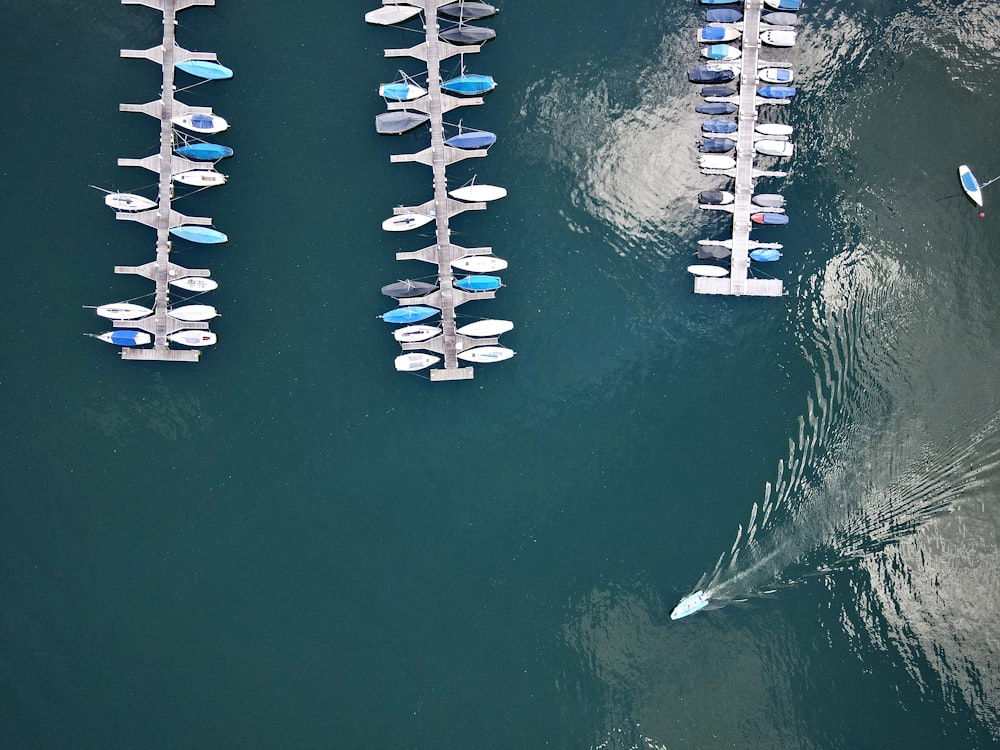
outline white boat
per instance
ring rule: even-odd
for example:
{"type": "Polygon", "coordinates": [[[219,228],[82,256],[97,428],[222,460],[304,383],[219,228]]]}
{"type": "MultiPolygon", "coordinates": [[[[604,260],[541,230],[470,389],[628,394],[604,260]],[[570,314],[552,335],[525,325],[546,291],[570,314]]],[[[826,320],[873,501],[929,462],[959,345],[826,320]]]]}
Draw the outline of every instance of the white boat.
{"type": "Polygon", "coordinates": [[[215,186],[225,184],[227,177],[223,174],[215,170],[187,170],[172,175],[172,180],[183,184],[200,187],[215,186]]]}
{"type": "Polygon", "coordinates": [[[677,620],[695,613],[701,610],[709,604],[711,592],[706,592],[699,590],[682,599],[670,614],[670,620],[677,620]]]}
{"type": "Polygon", "coordinates": [[[449,192],[450,196],[459,200],[471,202],[487,202],[500,199],[506,197],[507,193],[506,189],[501,187],[489,185],[473,184],[449,192]]]}
{"type": "Polygon", "coordinates": [[[699,160],[699,164],[702,169],[723,170],[735,168],[736,162],[734,158],[721,154],[707,154],[701,156],[699,160]]]}
{"type": "Polygon", "coordinates": [[[392,25],[401,23],[414,17],[420,13],[422,9],[414,6],[403,4],[398,4],[394,5],[385,5],[382,7],[365,14],[365,22],[380,25],[392,25]]]}
{"type": "Polygon", "coordinates": [[[410,352],[396,357],[394,361],[394,366],[397,371],[415,371],[427,368],[440,361],[441,357],[422,352],[410,352]]]}
{"type": "Polygon", "coordinates": [[[426,341],[441,334],[442,331],[440,327],[425,325],[413,325],[397,329],[393,331],[393,335],[396,341],[402,343],[419,342],[426,341]]]}
{"type": "Polygon", "coordinates": [[[168,283],[178,288],[193,292],[207,292],[217,289],[219,285],[217,281],[206,277],[185,277],[177,279],[173,279],[168,283]]]}
{"type": "Polygon", "coordinates": [[[408,231],[425,225],[435,220],[434,217],[426,214],[408,213],[404,213],[389,218],[382,222],[382,229],[386,231],[395,232],[408,231]]]}
{"type": "Polygon", "coordinates": [[[793,47],[796,41],[796,34],[794,31],[778,29],[770,29],[760,33],[760,43],[776,47],[793,47]]]}
{"type": "Polygon", "coordinates": [[[130,320],[145,317],[152,314],[153,310],[149,308],[135,304],[126,302],[120,302],[96,307],[96,313],[100,316],[111,319],[120,320],[130,320]]]}
{"type": "Polygon", "coordinates": [[[209,134],[218,133],[228,129],[229,125],[227,121],[219,115],[209,114],[189,114],[171,118],[171,122],[174,124],[196,133],[209,134]]]}
{"type": "Polygon", "coordinates": [[[198,347],[215,345],[217,342],[217,335],[211,331],[205,330],[196,330],[186,329],[171,334],[167,337],[171,342],[187,346],[198,347]]]}
{"type": "Polygon", "coordinates": [[[492,319],[485,319],[464,325],[456,330],[457,334],[472,337],[493,337],[498,336],[513,329],[514,325],[511,321],[492,319]]]}
{"type": "Polygon", "coordinates": [[[980,207],[983,207],[983,201],[981,188],[980,184],[971,169],[966,165],[962,165],[958,168],[958,172],[962,186],[968,197],[980,207]]]}
{"type": "Polygon", "coordinates": [[[699,29],[697,36],[698,42],[704,44],[721,43],[725,43],[736,40],[741,36],[741,32],[738,28],[731,26],[726,26],[719,24],[708,24],[707,26],[699,29]]]}
{"type": "Polygon", "coordinates": [[[787,137],[791,135],[794,130],[793,126],[779,123],[760,123],[755,126],[755,131],[760,134],[777,137],[787,137]]]}
{"type": "Polygon", "coordinates": [[[207,321],[219,315],[215,307],[207,305],[200,305],[196,304],[172,308],[166,313],[172,318],[186,322],[207,321]]]}
{"type": "Polygon", "coordinates": [[[468,362],[479,363],[485,363],[496,362],[506,360],[514,356],[515,352],[507,347],[497,346],[481,346],[457,353],[458,358],[468,362]]]}
{"type": "Polygon", "coordinates": [[[794,147],[792,143],[786,140],[779,140],[763,139],[755,142],[754,147],[757,152],[764,155],[783,157],[791,157],[794,151],[794,147]]]}
{"type": "Polygon", "coordinates": [[[765,83],[778,84],[791,84],[794,80],[794,72],[788,68],[766,68],[758,70],[758,80],[765,83]]]}
{"type": "Polygon", "coordinates": [[[708,265],[692,265],[687,267],[687,271],[695,276],[718,277],[723,277],[728,275],[728,270],[720,266],[708,265]]]}
{"type": "Polygon", "coordinates": [[[739,60],[742,56],[742,52],[740,48],[733,45],[721,44],[714,44],[706,47],[701,50],[701,55],[706,58],[711,60],[726,61],[739,60]]]}
{"type": "Polygon", "coordinates": [[[108,193],[105,198],[105,204],[113,209],[117,211],[128,212],[145,211],[156,207],[156,202],[139,195],[128,193],[108,193]]]}
{"type": "Polygon", "coordinates": [[[475,255],[459,258],[451,262],[452,268],[473,273],[489,273],[503,270],[507,268],[508,262],[505,260],[492,255],[475,255]]]}

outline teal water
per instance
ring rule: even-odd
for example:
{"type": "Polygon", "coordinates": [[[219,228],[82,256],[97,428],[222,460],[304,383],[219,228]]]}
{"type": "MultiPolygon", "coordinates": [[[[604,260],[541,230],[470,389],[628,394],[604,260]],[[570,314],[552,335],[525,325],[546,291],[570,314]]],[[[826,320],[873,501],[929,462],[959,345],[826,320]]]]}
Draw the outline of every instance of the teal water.
{"type": "Polygon", "coordinates": [[[788,195],[791,224],[759,235],[786,243],[784,260],[766,269],[786,280],[782,300],[695,298],[685,271],[697,239],[722,232],[723,222],[694,209],[694,194],[715,184],[697,172],[697,95],[682,74],[696,59],[694,4],[638,0],[623,11],[573,2],[504,3],[494,41],[466,66],[500,81],[484,106],[453,114],[500,136],[488,159],[459,163],[448,173],[508,187],[505,201],[451,223],[460,245],[490,245],[511,263],[501,295],[466,312],[516,321],[504,340],[519,356],[450,385],[394,372],[380,285],[426,271],[392,260],[428,240],[380,232],[393,207],[430,197],[428,169],[389,163],[389,154],[420,149],[421,136],[376,137],[377,84],[418,63],[382,59],[383,48],[417,43],[415,33],[365,26],[366,4],[249,0],[182,12],[177,38],[186,48],[215,50],[237,77],[178,95],[189,104],[210,104],[234,125],[220,140],[237,150],[221,167],[231,182],[178,203],[184,212],[213,216],[228,245],[177,251],[178,262],[212,268],[219,343],[194,366],[124,363],[113,348],[81,335],[106,330],[86,306],[141,296],[149,283],[112,270],[152,258],[151,230],[114,220],[90,184],[130,190],[152,183],[152,173],[115,167],[115,158],[153,153],[157,123],[116,107],[157,97],[156,66],[117,54],[159,42],[159,14],[111,1],[0,3],[5,59],[5,252],[2,463],[0,467],[0,743],[3,747],[422,748],[735,748],[990,747],[1000,735],[997,603],[999,478],[995,469],[1000,270],[991,190],[983,220],[960,193],[955,167],[968,162],[983,181],[1000,173],[989,135],[1000,113],[994,94],[1000,23],[994,2],[831,2],[807,8],[795,62],[802,93],[781,118],[795,125],[798,150],[785,183],[761,183],[788,195]],[[740,595],[822,568],[862,534],[884,542],[883,516],[914,512],[904,499],[946,497],[952,511],[828,574],[676,623],[668,611],[726,551],[770,482],[790,498],[761,532],[760,550],[780,552],[788,567],[756,569],[740,595]]]}

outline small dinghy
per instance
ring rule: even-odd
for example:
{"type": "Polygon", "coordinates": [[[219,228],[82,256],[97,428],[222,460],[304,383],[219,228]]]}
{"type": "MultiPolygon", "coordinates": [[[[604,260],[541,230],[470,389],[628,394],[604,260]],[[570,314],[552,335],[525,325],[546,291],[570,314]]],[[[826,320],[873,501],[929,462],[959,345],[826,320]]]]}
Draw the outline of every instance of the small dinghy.
{"type": "Polygon", "coordinates": [[[183,225],[170,228],[170,233],[176,237],[200,244],[220,244],[228,241],[228,237],[225,233],[209,227],[194,225],[183,225]]]}
{"type": "Polygon", "coordinates": [[[426,114],[399,110],[378,114],[375,119],[376,132],[380,134],[398,135],[413,129],[428,122],[431,118],[426,114]]]}
{"type": "Polygon", "coordinates": [[[232,156],[234,152],[232,148],[222,145],[210,143],[190,143],[175,149],[175,153],[186,158],[201,161],[213,161],[232,156]]]}
{"type": "Polygon", "coordinates": [[[775,47],[792,47],[796,42],[796,33],[792,31],[776,29],[771,29],[760,32],[760,43],[775,47]]]}
{"type": "Polygon", "coordinates": [[[125,329],[117,329],[93,337],[100,340],[114,345],[125,346],[142,346],[147,345],[152,342],[152,338],[150,334],[144,331],[125,329]]]}
{"type": "Polygon", "coordinates": [[[149,210],[156,207],[156,202],[139,195],[128,193],[108,193],[105,198],[105,204],[115,210],[123,212],[133,212],[149,210]]]}
{"type": "Polygon", "coordinates": [[[507,261],[492,255],[474,255],[459,258],[451,262],[451,268],[476,274],[497,272],[506,269],[508,265],[507,261]]]}
{"type": "Polygon", "coordinates": [[[711,23],[737,23],[743,19],[743,15],[741,11],[729,8],[713,8],[706,10],[705,16],[707,21],[711,23]]]}
{"type": "Polygon", "coordinates": [[[733,96],[737,94],[737,91],[734,87],[718,85],[719,86],[705,86],[699,92],[702,97],[707,98],[721,98],[733,96]]]}
{"type": "Polygon", "coordinates": [[[367,23],[386,26],[393,25],[404,22],[418,15],[422,10],[422,8],[403,4],[385,5],[382,7],[365,14],[365,20],[367,23]]]}
{"type": "Polygon", "coordinates": [[[796,88],[789,86],[769,85],[757,88],[757,93],[760,97],[775,99],[788,99],[793,98],[796,94],[796,88]]]}
{"type": "Polygon", "coordinates": [[[380,317],[386,322],[395,324],[402,323],[415,323],[433,316],[440,312],[437,308],[425,306],[404,306],[385,313],[380,317]]]}
{"type": "Polygon", "coordinates": [[[182,127],[193,132],[205,134],[212,134],[221,132],[228,129],[229,125],[227,121],[220,116],[212,114],[189,114],[172,118],[171,122],[175,125],[182,127]]]}
{"type": "Polygon", "coordinates": [[[759,262],[774,262],[780,260],[781,254],[778,250],[770,248],[753,249],[749,254],[751,260],[759,262]]]}
{"type": "Polygon", "coordinates": [[[741,32],[737,29],[732,27],[710,25],[699,29],[697,37],[699,43],[724,43],[736,40],[741,36],[741,32]]]}
{"type": "Polygon", "coordinates": [[[734,169],[736,165],[736,160],[729,156],[718,154],[707,154],[701,156],[699,160],[699,165],[702,169],[711,170],[727,170],[734,169]]]}
{"type": "Polygon", "coordinates": [[[694,614],[707,606],[710,600],[710,592],[705,592],[699,590],[682,599],[670,613],[670,620],[677,620],[694,614]]]}
{"type": "Polygon", "coordinates": [[[697,276],[714,277],[724,277],[729,275],[728,270],[720,266],[695,264],[687,267],[687,271],[693,275],[697,276]]]}
{"type": "Polygon", "coordinates": [[[735,197],[733,193],[724,191],[711,190],[713,191],[703,191],[698,194],[698,201],[700,204],[713,205],[728,205],[734,203],[735,197]]]}
{"type": "Polygon", "coordinates": [[[798,16],[792,12],[770,12],[762,15],[762,20],[768,24],[778,26],[794,26],[798,24],[798,16]]]}
{"type": "Polygon", "coordinates": [[[701,126],[702,131],[708,133],[735,133],[738,129],[738,124],[736,121],[721,119],[710,119],[703,122],[701,126]]]}
{"type": "Polygon", "coordinates": [[[755,127],[755,132],[764,135],[782,138],[791,136],[794,131],[793,126],[780,123],[758,123],[755,127]]]}
{"type": "Polygon", "coordinates": [[[486,319],[473,322],[460,327],[455,331],[460,335],[478,338],[495,337],[500,335],[513,329],[514,325],[512,321],[493,319],[486,319]]]}
{"type": "Polygon", "coordinates": [[[500,277],[485,275],[471,275],[461,278],[454,282],[454,286],[463,290],[472,292],[491,291],[499,289],[502,285],[500,277]]]}
{"type": "Polygon", "coordinates": [[[506,347],[498,346],[481,346],[457,353],[458,358],[468,362],[477,363],[487,363],[503,361],[509,359],[515,355],[514,351],[506,347]]]}
{"type": "Polygon", "coordinates": [[[732,70],[717,68],[706,66],[697,66],[688,70],[688,80],[693,83],[725,83],[733,80],[737,76],[732,70]]]}
{"type": "Polygon", "coordinates": [[[189,60],[174,64],[176,68],[194,76],[209,80],[218,80],[229,79],[233,77],[233,71],[220,63],[211,61],[189,60]]]}
{"type": "Polygon", "coordinates": [[[757,224],[766,225],[785,225],[789,223],[788,215],[770,212],[759,212],[751,215],[751,221],[757,224]]]}
{"type": "Polygon", "coordinates": [[[794,78],[794,73],[791,69],[785,68],[765,68],[758,71],[758,80],[765,83],[774,84],[789,84],[793,82],[794,78]]]}
{"type": "Polygon", "coordinates": [[[227,177],[223,174],[215,170],[202,170],[190,170],[178,173],[172,175],[172,180],[182,184],[199,187],[208,187],[221,185],[226,183],[227,177]]]}
{"type": "Polygon", "coordinates": [[[704,138],[699,145],[699,153],[727,153],[735,148],[737,141],[727,138],[704,138]]]}
{"type": "Polygon", "coordinates": [[[765,6],[774,10],[781,11],[798,11],[801,6],[801,0],[762,0],[765,6]]]}
{"type": "Polygon", "coordinates": [[[780,157],[791,157],[794,151],[794,147],[792,143],[786,140],[779,140],[763,139],[754,142],[754,148],[757,153],[764,155],[780,157]]]}
{"type": "Polygon", "coordinates": [[[408,213],[404,213],[389,218],[382,222],[382,229],[386,231],[395,232],[407,231],[421,227],[433,221],[434,217],[426,214],[408,213]]]}
{"type": "Polygon", "coordinates": [[[390,284],[386,285],[381,288],[381,293],[385,295],[396,299],[423,296],[437,290],[437,285],[432,283],[408,280],[401,280],[390,284]]]}
{"type": "Polygon", "coordinates": [[[495,30],[490,28],[464,24],[460,24],[456,27],[439,32],[439,38],[460,45],[480,44],[495,38],[496,34],[495,30]]]}
{"type": "Polygon", "coordinates": [[[168,340],[174,343],[194,347],[201,347],[215,345],[217,342],[217,335],[211,331],[205,330],[198,330],[186,329],[167,335],[168,340]]]}
{"type": "Polygon", "coordinates": [[[465,74],[441,83],[441,89],[449,93],[465,96],[475,96],[487,93],[493,90],[497,84],[492,76],[479,74],[465,74]]]}
{"type": "Polygon", "coordinates": [[[962,165],[958,168],[958,172],[963,189],[969,198],[980,207],[983,207],[983,201],[981,188],[980,184],[971,169],[966,165],[962,165]]]}
{"type": "Polygon", "coordinates": [[[410,352],[405,354],[397,356],[394,360],[394,366],[396,370],[405,372],[416,371],[432,366],[441,360],[441,357],[423,352],[410,352]]]}
{"type": "Polygon", "coordinates": [[[170,285],[187,291],[202,293],[215,290],[219,286],[218,282],[210,278],[193,276],[170,280],[170,285]]]}
{"type": "Polygon", "coordinates": [[[394,101],[410,101],[421,98],[427,94],[427,90],[422,87],[410,82],[393,82],[380,84],[378,91],[379,95],[386,99],[394,101]]]}
{"type": "Polygon", "coordinates": [[[426,325],[414,325],[394,330],[392,335],[396,341],[402,343],[410,343],[427,341],[441,334],[443,330],[439,327],[426,325]]]}
{"type": "Polygon", "coordinates": [[[445,145],[457,148],[466,149],[477,149],[489,147],[495,143],[497,139],[496,134],[486,131],[477,131],[465,131],[449,138],[444,141],[445,145]]]}
{"type": "Polygon", "coordinates": [[[97,307],[96,312],[99,316],[115,320],[132,320],[148,316],[154,313],[152,309],[132,303],[124,302],[120,302],[97,307]]]}
{"type": "Polygon", "coordinates": [[[482,2],[463,2],[458,2],[443,6],[438,9],[438,13],[445,16],[458,19],[463,21],[468,20],[475,20],[488,17],[496,14],[499,12],[497,8],[489,4],[482,2]]]}
{"type": "Polygon", "coordinates": [[[732,45],[722,44],[713,44],[706,47],[701,50],[701,55],[707,59],[724,61],[737,60],[742,57],[742,50],[732,45]]]}
{"type": "Polygon", "coordinates": [[[767,208],[780,208],[785,205],[786,199],[781,194],[757,194],[751,196],[751,200],[754,205],[767,208]]]}
{"type": "Polygon", "coordinates": [[[725,246],[719,245],[699,245],[696,254],[697,258],[701,260],[723,260],[731,256],[731,250],[725,246]]]}
{"type": "Polygon", "coordinates": [[[196,304],[171,308],[167,313],[172,318],[185,322],[193,322],[206,321],[217,317],[219,314],[215,307],[208,305],[202,305],[196,304]]]}
{"type": "Polygon", "coordinates": [[[448,194],[452,197],[459,200],[469,202],[488,202],[500,199],[506,197],[507,193],[506,189],[501,187],[481,184],[474,184],[450,191],[448,194]]]}
{"type": "Polygon", "coordinates": [[[710,102],[696,107],[695,111],[701,114],[718,115],[735,114],[738,110],[738,105],[728,102],[710,102]]]}

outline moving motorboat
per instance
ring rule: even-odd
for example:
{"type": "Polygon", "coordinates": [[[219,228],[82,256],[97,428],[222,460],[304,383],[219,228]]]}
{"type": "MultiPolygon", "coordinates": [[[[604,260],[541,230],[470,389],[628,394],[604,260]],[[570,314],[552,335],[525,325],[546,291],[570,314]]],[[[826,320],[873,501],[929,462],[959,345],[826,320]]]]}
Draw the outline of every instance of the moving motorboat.
{"type": "Polygon", "coordinates": [[[426,114],[401,110],[382,113],[376,116],[375,121],[377,134],[401,134],[426,123],[430,120],[430,116],[426,114]]]}
{"type": "Polygon", "coordinates": [[[464,361],[476,363],[487,363],[503,361],[509,359],[515,355],[514,351],[506,347],[500,346],[482,346],[458,352],[457,356],[464,361]]]}
{"type": "Polygon", "coordinates": [[[761,248],[750,251],[749,256],[751,260],[759,262],[774,262],[779,260],[781,256],[780,251],[770,248],[761,248]]]}
{"type": "Polygon", "coordinates": [[[382,229],[386,231],[396,232],[407,231],[421,227],[433,221],[434,217],[426,214],[410,213],[403,213],[389,218],[382,222],[382,229]]]}
{"type": "Polygon", "coordinates": [[[682,599],[670,613],[670,620],[678,620],[693,614],[703,609],[709,604],[711,593],[698,590],[682,599]]]}
{"type": "Polygon", "coordinates": [[[708,133],[735,133],[738,129],[738,123],[732,120],[718,119],[710,119],[703,122],[701,126],[702,131],[708,133]]]}
{"type": "Polygon", "coordinates": [[[199,187],[208,187],[221,185],[226,183],[227,176],[215,170],[207,169],[195,169],[172,174],[172,180],[182,184],[199,187]]]}
{"type": "Polygon", "coordinates": [[[695,111],[701,114],[720,115],[733,114],[738,111],[738,105],[730,102],[709,102],[696,107],[695,111]]]}
{"type": "Polygon", "coordinates": [[[426,325],[413,325],[402,328],[393,331],[393,336],[397,342],[403,343],[420,342],[429,340],[441,334],[443,330],[439,327],[426,325]]]}
{"type": "Polygon", "coordinates": [[[763,44],[776,47],[792,47],[796,42],[796,33],[792,31],[780,29],[769,29],[760,33],[760,42],[763,44]]]}
{"type": "Polygon", "coordinates": [[[475,96],[490,92],[498,85],[491,75],[473,74],[464,74],[444,82],[441,85],[441,89],[449,93],[467,96],[475,96]]]}
{"type": "Polygon", "coordinates": [[[125,329],[116,329],[93,337],[100,340],[114,345],[125,346],[141,346],[146,345],[152,342],[152,338],[150,334],[144,331],[125,329]]]}
{"type": "Polygon", "coordinates": [[[733,193],[726,191],[710,190],[712,191],[703,191],[698,194],[698,201],[700,204],[715,205],[728,205],[734,203],[735,197],[733,193]]]}
{"type": "Polygon", "coordinates": [[[731,26],[709,25],[699,29],[697,37],[699,43],[724,43],[736,40],[741,36],[741,32],[737,29],[731,26]]]}
{"type": "Polygon", "coordinates": [[[454,281],[454,286],[463,290],[472,292],[493,291],[498,289],[503,285],[499,277],[487,275],[470,275],[454,281]]]}
{"type": "Polygon", "coordinates": [[[380,317],[387,323],[415,323],[433,316],[439,313],[439,309],[433,307],[416,305],[400,307],[385,313],[380,317]]]}
{"type": "Polygon", "coordinates": [[[139,195],[128,193],[110,193],[105,196],[105,204],[115,210],[123,212],[135,212],[148,210],[156,207],[156,202],[139,195]]]}
{"type": "Polygon", "coordinates": [[[958,172],[963,189],[969,198],[981,208],[983,205],[981,186],[971,169],[966,165],[962,165],[958,168],[958,172]]]}
{"type": "Polygon", "coordinates": [[[437,290],[437,285],[432,283],[408,280],[402,280],[386,285],[381,288],[381,293],[385,295],[396,299],[423,296],[437,290]]]}
{"type": "Polygon", "coordinates": [[[170,228],[170,233],[176,237],[200,244],[216,244],[223,243],[228,241],[228,237],[225,233],[210,227],[195,225],[182,225],[170,228]]]}
{"type": "Polygon", "coordinates": [[[796,88],[791,86],[768,85],[757,88],[757,94],[762,97],[776,99],[788,99],[793,98],[796,94],[796,88]]]}
{"type": "Polygon", "coordinates": [[[723,277],[728,276],[729,271],[723,267],[711,265],[703,265],[695,264],[687,267],[687,271],[693,275],[697,276],[716,277],[723,277]]]}
{"type": "Polygon", "coordinates": [[[765,155],[781,157],[792,157],[794,150],[794,146],[789,140],[783,140],[763,139],[754,142],[754,148],[756,152],[765,155]]]}
{"type": "Polygon", "coordinates": [[[688,72],[688,78],[691,83],[724,83],[732,80],[737,76],[732,70],[721,68],[710,67],[706,65],[693,67],[688,72]]]}
{"type": "Polygon", "coordinates": [[[793,82],[794,78],[794,73],[792,69],[788,68],[777,68],[773,67],[758,70],[758,80],[765,83],[778,84],[789,84],[793,82]]]}
{"type": "Polygon", "coordinates": [[[219,314],[215,307],[208,305],[203,305],[195,304],[171,308],[166,312],[169,316],[177,320],[188,322],[206,321],[218,316],[219,314]]]}
{"type": "Polygon", "coordinates": [[[730,249],[721,245],[699,245],[696,252],[697,258],[701,260],[722,260],[730,257],[732,253],[730,249]]]}
{"type": "Polygon", "coordinates": [[[126,302],[121,302],[98,306],[95,311],[100,316],[115,320],[132,320],[145,317],[153,313],[152,309],[132,303],[126,302]]]}
{"type": "Polygon", "coordinates": [[[737,60],[742,57],[742,53],[741,49],[735,46],[726,44],[712,44],[701,49],[701,55],[706,58],[712,60],[720,60],[724,61],[737,60]]]}
{"type": "Polygon", "coordinates": [[[785,225],[789,223],[789,218],[786,214],[770,212],[759,212],[750,215],[751,221],[757,224],[766,225],[785,225]]]}
{"type": "Polygon", "coordinates": [[[380,25],[394,25],[405,21],[418,15],[422,10],[422,8],[404,4],[398,4],[394,5],[385,5],[382,7],[365,14],[365,22],[380,25]]]}
{"type": "Polygon", "coordinates": [[[196,60],[187,60],[175,64],[176,68],[194,76],[210,80],[219,80],[228,79],[233,77],[233,71],[227,67],[217,62],[196,60]]]}
{"type": "Polygon", "coordinates": [[[199,113],[173,117],[171,120],[172,123],[191,131],[204,134],[212,134],[221,132],[228,129],[229,125],[227,121],[220,116],[212,114],[199,113]]]}
{"type": "Polygon", "coordinates": [[[394,361],[394,366],[397,371],[417,371],[432,366],[441,360],[441,357],[423,352],[410,352],[397,356],[394,361]]]}
{"type": "Polygon", "coordinates": [[[722,138],[715,137],[711,138],[706,138],[701,141],[699,145],[699,153],[726,153],[733,150],[736,145],[736,141],[729,138],[722,138]]]}
{"type": "Polygon", "coordinates": [[[476,149],[485,148],[492,145],[496,142],[497,138],[496,134],[486,131],[471,130],[473,131],[463,131],[449,138],[444,141],[445,145],[458,148],[467,149],[476,149]]]}
{"type": "Polygon", "coordinates": [[[512,321],[493,319],[485,319],[466,324],[455,331],[460,335],[479,338],[492,337],[498,336],[513,329],[514,325],[512,321]]]}
{"type": "Polygon", "coordinates": [[[190,277],[185,277],[170,280],[170,285],[187,291],[203,293],[217,289],[219,285],[218,282],[213,279],[205,277],[192,276],[190,277]]]}
{"type": "Polygon", "coordinates": [[[494,15],[499,12],[495,6],[482,2],[463,2],[457,2],[438,8],[439,14],[452,18],[463,20],[475,20],[488,17],[494,15]]]}
{"type": "Polygon", "coordinates": [[[439,32],[439,37],[444,40],[457,44],[466,45],[483,43],[496,37],[496,32],[491,28],[469,25],[460,23],[459,25],[447,30],[439,32]]]}
{"type": "Polygon", "coordinates": [[[200,143],[189,143],[175,149],[176,154],[190,159],[202,161],[213,161],[232,156],[234,152],[232,148],[222,145],[202,142],[200,143]]]}
{"type": "Polygon", "coordinates": [[[386,99],[394,101],[410,101],[421,98],[427,94],[426,89],[414,83],[406,81],[393,82],[380,84],[378,91],[379,95],[386,99]]]}
{"type": "Polygon", "coordinates": [[[492,255],[473,255],[459,258],[451,262],[451,268],[476,274],[496,272],[506,269],[508,265],[507,261],[492,255]]]}
{"type": "Polygon", "coordinates": [[[168,340],[174,343],[194,347],[201,347],[215,345],[217,342],[217,335],[213,332],[206,330],[200,330],[186,329],[167,335],[168,340]]]}

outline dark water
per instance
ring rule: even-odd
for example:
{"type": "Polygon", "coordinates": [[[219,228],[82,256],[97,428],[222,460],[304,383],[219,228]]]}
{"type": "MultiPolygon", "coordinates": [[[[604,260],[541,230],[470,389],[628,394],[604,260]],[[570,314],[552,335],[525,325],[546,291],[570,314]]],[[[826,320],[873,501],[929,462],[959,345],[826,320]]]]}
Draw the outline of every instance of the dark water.
{"type": "MultiPolygon", "coordinates": [[[[693,194],[713,184],[696,169],[697,97],[682,75],[696,57],[694,4],[640,0],[621,8],[579,2],[507,3],[492,24],[499,34],[467,68],[499,79],[485,106],[452,114],[501,136],[489,159],[463,162],[448,173],[508,187],[511,196],[487,211],[453,220],[458,243],[491,246],[511,263],[501,295],[468,313],[514,320],[512,361],[478,368],[475,381],[443,385],[394,372],[380,285],[426,269],[393,262],[393,252],[427,245],[427,237],[390,236],[377,229],[394,205],[420,203],[431,195],[426,167],[388,164],[388,154],[420,149],[421,136],[377,137],[377,84],[418,63],[382,59],[382,48],[417,43],[415,33],[365,26],[366,3],[249,0],[182,12],[177,38],[188,49],[215,50],[237,77],[179,94],[189,104],[209,104],[230,121],[229,185],[178,203],[183,212],[213,216],[228,245],[176,251],[179,262],[213,269],[220,343],[193,366],[122,363],[113,348],[80,334],[107,330],[86,306],[141,296],[149,283],[112,270],[152,258],[151,230],[113,220],[90,184],[132,190],[153,182],[152,173],[115,167],[115,158],[154,152],[157,123],[116,106],[156,98],[160,73],[150,62],[118,59],[118,49],[158,44],[160,14],[110,1],[0,2],[5,67],[4,174],[3,458],[0,467],[0,744],[6,748],[715,748],[991,747],[1000,732],[996,434],[1000,267],[991,190],[984,220],[959,192],[956,165],[968,162],[983,181],[1000,173],[993,142],[1000,22],[996,2],[830,2],[807,8],[800,46],[782,55],[796,64],[802,94],[779,118],[795,125],[798,150],[783,189],[792,225],[759,234],[785,243],[782,300],[695,298],[685,271],[696,240],[722,231],[722,220],[695,211],[693,194]],[[878,518],[911,511],[904,498],[947,496],[953,512],[829,575],[674,624],[668,610],[730,545],[769,481],[789,489],[786,513],[771,520],[760,547],[813,571],[866,534],[885,542],[878,518]]],[[[783,571],[736,566],[760,589],[783,571]]]]}

